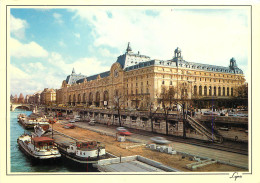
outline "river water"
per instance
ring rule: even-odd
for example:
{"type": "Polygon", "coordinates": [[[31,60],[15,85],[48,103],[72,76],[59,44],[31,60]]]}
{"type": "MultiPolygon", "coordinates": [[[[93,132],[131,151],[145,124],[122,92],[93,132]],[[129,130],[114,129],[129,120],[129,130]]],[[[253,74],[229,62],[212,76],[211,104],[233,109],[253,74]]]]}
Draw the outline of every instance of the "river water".
{"type": "Polygon", "coordinates": [[[29,133],[30,135],[31,131],[29,130],[25,130],[22,125],[21,126],[18,122],[17,116],[21,113],[26,113],[24,114],[29,115],[33,112],[29,111],[26,111],[21,109],[16,109],[15,111],[11,111],[10,114],[10,127],[11,139],[10,137],[11,143],[10,149],[11,151],[11,161],[10,159],[11,171],[12,173],[23,172],[87,172],[85,171],[92,172],[96,172],[97,170],[89,168],[87,170],[83,170],[78,167],[74,166],[69,165],[71,164],[66,163],[66,159],[62,159],[59,161],[47,164],[45,163],[37,164],[27,157],[18,147],[17,142],[17,138],[24,133],[29,133]]]}

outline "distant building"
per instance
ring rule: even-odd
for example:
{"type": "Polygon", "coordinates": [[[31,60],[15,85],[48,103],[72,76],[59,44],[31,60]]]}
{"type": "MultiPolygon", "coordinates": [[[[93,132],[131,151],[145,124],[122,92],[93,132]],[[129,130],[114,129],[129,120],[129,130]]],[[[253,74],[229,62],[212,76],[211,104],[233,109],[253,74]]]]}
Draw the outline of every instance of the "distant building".
{"type": "Polygon", "coordinates": [[[56,91],[54,89],[50,89],[46,88],[42,91],[44,92],[41,92],[40,97],[41,104],[48,105],[55,104],[56,102],[56,91]]]}
{"type": "Polygon", "coordinates": [[[34,104],[35,104],[39,105],[41,101],[41,95],[42,91],[37,91],[39,92],[36,92],[32,95],[34,95],[34,104]]]}
{"type": "Polygon", "coordinates": [[[13,95],[11,93],[10,100],[11,104],[12,103],[14,99],[13,95]]]}
{"type": "Polygon", "coordinates": [[[13,98],[13,103],[18,103],[18,98],[16,94],[15,95],[13,98]]]}
{"type": "Polygon", "coordinates": [[[18,103],[24,103],[24,97],[22,93],[21,92],[18,99],[18,103]]]}
{"type": "Polygon", "coordinates": [[[29,104],[30,97],[33,95],[26,95],[24,102],[24,103],[29,104]]]}

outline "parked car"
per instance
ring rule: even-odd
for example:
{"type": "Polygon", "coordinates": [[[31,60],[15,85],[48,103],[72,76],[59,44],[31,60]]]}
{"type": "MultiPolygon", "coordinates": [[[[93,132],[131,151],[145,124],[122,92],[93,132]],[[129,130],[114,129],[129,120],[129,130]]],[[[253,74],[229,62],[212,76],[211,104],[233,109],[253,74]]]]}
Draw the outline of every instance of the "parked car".
{"type": "Polygon", "coordinates": [[[237,113],[237,116],[240,117],[248,117],[248,114],[245,114],[237,113]]]}
{"type": "Polygon", "coordinates": [[[129,136],[133,134],[127,130],[127,129],[123,127],[120,127],[116,128],[119,134],[122,135],[129,136]]]}
{"type": "Polygon", "coordinates": [[[72,119],[68,122],[73,123],[75,123],[75,121],[76,120],[72,119]]]}
{"type": "Polygon", "coordinates": [[[125,129],[121,130],[120,130],[117,132],[121,135],[128,136],[132,135],[132,133],[125,129]]]}
{"type": "Polygon", "coordinates": [[[80,122],[81,120],[81,118],[77,118],[79,117],[75,118],[74,117],[75,122],[80,122]]]}
{"type": "Polygon", "coordinates": [[[203,113],[205,114],[204,115],[218,116],[220,116],[220,113],[217,112],[207,111],[203,113]]]}
{"type": "Polygon", "coordinates": [[[72,124],[67,124],[63,126],[63,128],[70,129],[74,129],[76,127],[72,124]]]}
{"type": "Polygon", "coordinates": [[[166,139],[162,137],[156,136],[158,137],[154,137],[150,138],[152,141],[158,144],[168,144],[171,142],[166,139]]]}
{"type": "Polygon", "coordinates": [[[122,127],[117,127],[116,130],[118,131],[122,130],[126,130],[126,128],[122,127]]]}
{"type": "Polygon", "coordinates": [[[93,119],[92,118],[88,124],[92,126],[95,126],[96,121],[93,119]]]}

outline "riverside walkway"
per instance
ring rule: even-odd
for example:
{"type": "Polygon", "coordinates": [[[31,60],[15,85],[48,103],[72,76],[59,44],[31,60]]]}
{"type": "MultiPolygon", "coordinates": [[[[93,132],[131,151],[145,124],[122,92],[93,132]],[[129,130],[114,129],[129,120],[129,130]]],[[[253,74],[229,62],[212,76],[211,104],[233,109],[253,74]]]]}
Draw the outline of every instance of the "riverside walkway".
{"type": "MultiPolygon", "coordinates": [[[[246,170],[248,169],[248,155],[245,155],[229,152],[203,147],[182,143],[172,141],[172,144],[175,150],[178,152],[189,155],[194,156],[201,158],[208,158],[212,159],[217,160],[222,163],[237,167],[242,168],[246,170]]],[[[115,128],[108,127],[104,125],[100,125],[98,124],[94,126],[89,126],[88,123],[84,122],[77,122],[76,121],[75,126],[104,134],[111,136],[116,136],[116,132],[117,132],[115,128]]],[[[127,136],[127,140],[134,141],[132,142],[148,143],[150,142],[150,136],[148,136],[137,134],[133,134],[132,136],[128,137],[127,136]]]]}

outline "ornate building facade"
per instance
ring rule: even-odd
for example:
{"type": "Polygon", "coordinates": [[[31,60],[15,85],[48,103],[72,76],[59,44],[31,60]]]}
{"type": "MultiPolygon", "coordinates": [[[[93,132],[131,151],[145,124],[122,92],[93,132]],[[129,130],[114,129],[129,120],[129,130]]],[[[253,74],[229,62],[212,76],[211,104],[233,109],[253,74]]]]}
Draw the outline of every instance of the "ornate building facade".
{"type": "Polygon", "coordinates": [[[201,99],[205,98],[218,99],[227,99],[236,96],[236,88],[244,84],[245,80],[242,70],[238,68],[235,58],[231,58],[228,67],[219,66],[189,62],[183,59],[181,50],[179,48],[175,49],[173,58],[168,60],[159,60],[148,57],[139,53],[133,53],[129,43],[128,44],[126,52],[118,57],[116,62],[111,66],[110,71],[105,72],[88,77],[80,74],[76,74],[74,68],[71,74],[62,82],[62,86],[57,92],[57,103],[59,104],[104,107],[112,108],[119,104],[123,108],[138,108],[147,109],[152,102],[154,108],[161,107],[160,95],[162,88],[177,88],[173,98],[180,99],[182,95],[180,93],[186,93],[188,99],[201,99]],[[179,89],[184,83],[186,87],[181,92],[179,89]]]}

